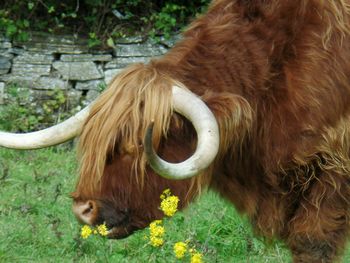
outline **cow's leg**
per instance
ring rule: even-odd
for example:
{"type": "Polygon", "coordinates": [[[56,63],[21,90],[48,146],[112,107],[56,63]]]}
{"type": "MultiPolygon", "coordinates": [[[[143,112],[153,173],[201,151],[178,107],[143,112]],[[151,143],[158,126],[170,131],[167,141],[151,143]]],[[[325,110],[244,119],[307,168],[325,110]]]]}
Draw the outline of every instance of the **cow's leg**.
{"type": "Polygon", "coordinates": [[[287,242],[292,252],[294,262],[320,263],[337,262],[338,257],[343,251],[349,231],[350,184],[349,179],[350,175],[346,174],[343,169],[339,169],[337,173],[334,169],[333,171],[327,170],[318,173],[305,191],[301,194],[300,203],[292,219],[289,224],[289,231],[287,242]]]}

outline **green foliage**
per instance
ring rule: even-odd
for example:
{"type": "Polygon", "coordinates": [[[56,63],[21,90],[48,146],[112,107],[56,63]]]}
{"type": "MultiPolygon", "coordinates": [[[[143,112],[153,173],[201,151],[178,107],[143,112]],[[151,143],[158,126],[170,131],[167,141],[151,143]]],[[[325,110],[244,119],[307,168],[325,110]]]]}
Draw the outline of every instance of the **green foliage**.
{"type": "Polygon", "coordinates": [[[89,47],[102,46],[100,45],[108,46],[107,41],[109,39],[124,36],[130,34],[137,34],[150,35],[154,37],[161,35],[169,37],[171,33],[182,28],[190,20],[205,9],[210,0],[196,0],[192,1],[176,0],[167,0],[163,1],[157,0],[148,1],[136,0],[82,0],[74,1],[64,0],[60,1],[50,0],[33,0],[29,1],[21,0],[9,0],[0,2],[0,27],[8,37],[23,41],[29,38],[29,30],[40,31],[44,31],[52,33],[68,33],[87,36],[89,47]]]}
{"type": "Polygon", "coordinates": [[[91,48],[95,46],[97,46],[101,44],[101,40],[99,40],[96,34],[97,33],[92,32],[90,34],[89,32],[88,45],[91,48]]]}
{"type": "Polygon", "coordinates": [[[174,31],[178,30],[185,25],[190,21],[198,14],[203,12],[206,8],[208,1],[206,0],[202,0],[198,1],[191,1],[190,3],[181,1],[170,1],[166,2],[159,12],[155,13],[151,16],[151,19],[153,26],[151,33],[152,36],[159,34],[163,35],[165,38],[169,38],[174,31]]]}
{"type": "Polygon", "coordinates": [[[11,85],[7,90],[8,96],[6,104],[0,107],[0,130],[3,130],[15,132],[23,132],[35,130],[54,124],[60,119],[64,119],[70,116],[71,112],[67,110],[67,99],[64,91],[58,89],[49,91],[46,92],[47,99],[40,105],[30,102],[29,97],[30,97],[30,93],[29,89],[20,88],[15,85],[11,85]]]}
{"type": "Polygon", "coordinates": [[[107,85],[103,82],[104,83],[100,83],[98,86],[98,89],[101,94],[107,87],[107,85]]]}
{"type": "Polygon", "coordinates": [[[9,13],[4,10],[0,10],[0,28],[4,30],[6,36],[10,38],[16,38],[17,40],[24,41],[28,39],[28,34],[27,30],[29,29],[30,22],[26,19],[22,19],[14,20],[9,16],[9,13]]]}
{"type": "Polygon", "coordinates": [[[165,38],[170,38],[171,34],[176,27],[178,22],[177,21],[177,17],[181,21],[185,20],[186,15],[185,10],[185,6],[175,4],[171,3],[168,3],[163,7],[159,13],[154,14],[151,18],[152,21],[154,21],[154,28],[152,31],[153,35],[154,34],[161,31],[165,38]]]}

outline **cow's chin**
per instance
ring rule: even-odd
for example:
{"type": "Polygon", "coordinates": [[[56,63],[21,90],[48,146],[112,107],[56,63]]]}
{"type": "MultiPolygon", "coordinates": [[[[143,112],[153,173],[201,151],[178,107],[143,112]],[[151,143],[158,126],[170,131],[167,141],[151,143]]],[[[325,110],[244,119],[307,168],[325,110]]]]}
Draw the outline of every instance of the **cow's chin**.
{"type": "Polygon", "coordinates": [[[132,226],[130,221],[131,217],[129,210],[125,209],[117,209],[113,207],[110,203],[102,202],[98,202],[99,209],[98,210],[98,214],[92,224],[96,225],[105,224],[108,230],[108,234],[107,237],[113,239],[119,239],[124,238],[128,236],[133,233],[136,229],[132,226]]]}
{"type": "Polygon", "coordinates": [[[108,230],[108,234],[107,237],[111,239],[122,239],[127,237],[133,233],[135,231],[131,230],[131,231],[127,228],[129,227],[121,226],[115,226],[108,230]]]}

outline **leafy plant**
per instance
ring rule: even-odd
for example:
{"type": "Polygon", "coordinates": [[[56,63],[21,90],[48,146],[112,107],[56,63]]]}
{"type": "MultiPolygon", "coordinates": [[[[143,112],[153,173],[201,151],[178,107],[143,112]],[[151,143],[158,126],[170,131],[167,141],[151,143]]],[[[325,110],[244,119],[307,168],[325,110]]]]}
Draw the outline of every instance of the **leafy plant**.
{"type": "Polygon", "coordinates": [[[107,40],[113,38],[133,34],[141,34],[155,37],[159,35],[169,37],[172,32],[181,29],[191,19],[198,13],[201,13],[206,7],[210,0],[196,0],[192,1],[176,0],[166,0],[162,1],[158,0],[145,1],[139,0],[78,0],[74,1],[64,0],[60,1],[50,0],[33,0],[29,1],[21,0],[8,0],[0,2],[0,27],[5,35],[11,38],[23,41],[28,39],[30,30],[39,31],[44,31],[52,33],[66,33],[79,35],[83,35],[88,38],[88,46],[93,47],[102,45],[108,46],[107,40]]]}
{"type": "Polygon", "coordinates": [[[0,107],[0,129],[15,132],[23,132],[35,130],[54,124],[59,120],[67,118],[71,115],[66,95],[63,90],[58,89],[47,92],[48,99],[41,105],[37,105],[36,103],[32,103],[30,99],[30,89],[19,88],[17,85],[12,85],[7,90],[8,96],[6,104],[0,107]]]}
{"type": "Polygon", "coordinates": [[[96,34],[97,33],[92,32],[90,33],[89,34],[88,45],[91,49],[92,48],[101,44],[101,40],[99,40],[96,34]]]}
{"type": "Polygon", "coordinates": [[[177,18],[179,18],[182,22],[185,17],[185,7],[177,4],[172,3],[168,3],[163,7],[159,13],[157,13],[152,16],[152,20],[154,21],[154,25],[153,34],[156,32],[161,32],[164,36],[166,38],[170,38],[171,34],[177,26],[178,21],[177,18]]]}
{"type": "Polygon", "coordinates": [[[8,14],[9,13],[4,10],[0,10],[0,26],[4,31],[6,36],[10,38],[14,38],[21,41],[25,41],[28,39],[28,35],[27,31],[29,28],[30,24],[28,20],[26,19],[22,19],[14,20],[8,17],[7,18],[8,14]]]}

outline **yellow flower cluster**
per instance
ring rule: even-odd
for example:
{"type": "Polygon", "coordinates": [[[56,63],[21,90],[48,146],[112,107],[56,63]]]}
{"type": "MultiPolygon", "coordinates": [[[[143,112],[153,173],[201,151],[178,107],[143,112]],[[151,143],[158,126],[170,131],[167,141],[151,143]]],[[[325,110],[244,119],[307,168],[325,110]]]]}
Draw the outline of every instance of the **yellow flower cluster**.
{"type": "MultiPolygon", "coordinates": [[[[160,208],[166,216],[171,217],[177,212],[178,208],[179,198],[176,196],[172,195],[170,189],[165,189],[160,197],[161,201],[160,208]]],[[[183,259],[188,251],[191,256],[191,263],[203,263],[202,254],[197,252],[195,249],[188,249],[187,243],[183,242],[178,242],[173,246],[173,250],[177,259],[183,259]]],[[[164,241],[163,237],[165,233],[165,229],[162,225],[162,220],[156,220],[151,223],[149,227],[150,231],[150,244],[155,247],[159,247],[163,245],[164,241]]]]}
{"type": "Polygon", "coordinates": [[[193,254],[192,253],[191,259],[191,263],[203,263],[202,258],[202,254],[197,252],[193,254]]]}
{"type": "Polygon", "coordinates": [[[92,229],[87,225],[84,225],[81,230],[81,237],[84,239],[88,238],[92,233],[92,229]]]}
{"type": "MultiPolygon", "coordinates": [[[[170,190],[171,189],[168,189],[164,190],[160,197],[162,200],[161,205],[161,209],[164,213],[164,214],[168,216],[172,216],[176,213],[179,200],[180,199],[176,196],[172,196],[170,190]]],[[[164,243],[163,234],[164,236],[165,231],[164,227],[162,225],[162,221],[160,220],[154,220],[150,225],[150,242],[152,246],[157,247],[162,246],[164,243]]]]}
{"type": "Polygon", "coordinates": [[[164,227],[160,224],[162,224],[162,221],[160,220],[154,220],[150,225],[150,241],[152,246],[157,247],[162,246],[164,243],[163,234],[164,236],[165,231],[164,227]]]}
{"type": "Polygon", "coordinates": [[[97,230],[100,235],[103,236],[107,236],[108,234],[108,230],[105,224],[103,224],[98,226],[97,225],[97,230]]]}
{"type": "Polygon", "coordinates": [[[177,196],[171,195],[171,193],[169,189],[166,189],[162,194],[160,197],[162,200],[160,205],[160,209],[163,211],[166,216],[172,217],[177,211],[178,207],[179,199],[177,196]]]}
{"type": "Polygon", "coordinates": [[[167,190],[166,188],[160,196],[161,201],[162,200],[171,195],[171,192],[169,188],[167,190]]]}
{"type": "Polygon", "coordinates": [[[187,244],[183,242],[179,242],[175,243],[175,244],[173,248],[176,258],[180,259],[184,257],[187,250],[187,244]]]}
{"type": "Polygon", "coordinates": [[[202,254],[197,252],[195,249],[191,249],[187,250],[188,245],[184,242],[178,242],[174,244],[173,250],[177,259],[181,259],[185,256],[187,251],[190,253],[191,257],[191,263],[203,263],[202,256],[202,254]]]}
{"type": "Polygon", "coordinates": [[[81,236],[83,239],[87,239],[91,234],[100,234],[102,236],[107,236],[108,234],[108,230],[105,224],[102,224],[97,226],[97,229],[93,229],[89,226],[88,225],[84,225],[81,229],[81,236]]]}

